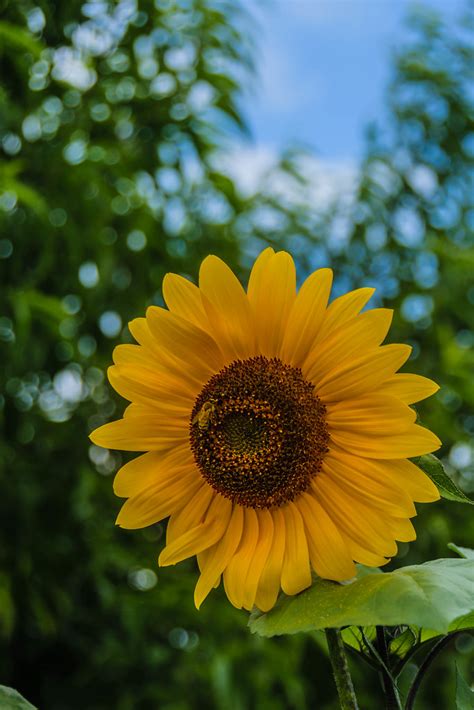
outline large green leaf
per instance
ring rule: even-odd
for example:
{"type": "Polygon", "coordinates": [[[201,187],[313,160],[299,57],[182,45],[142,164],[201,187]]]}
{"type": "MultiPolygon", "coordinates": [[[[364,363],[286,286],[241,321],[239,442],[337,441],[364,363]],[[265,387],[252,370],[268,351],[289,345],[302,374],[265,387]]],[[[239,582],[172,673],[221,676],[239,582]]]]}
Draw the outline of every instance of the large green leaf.
{"type": "Polygon", "coordinates": [[[445,470],[443,465],[439,459],[432,454],[428,454],[419,457],[414,460],[417,465],[428,475],[437,487],[442,497],[449,500],[474,505],[474,501],[469,498],[465,494],[454,482],[448,475],[445,470]]]}
{"type": "Polygon", "coordinates": [[[405,625],[429,629],[445,634],[454,623],[474,610],[474,561],[463,559],[440,559],[420,565],[402,568],[389,573],[381,573],[377,570],[347,584],[340,584],[318,578],[309,589],[294,597],[281,596],[273,610],[267,613],[253,612],[249,624],[252,631],[263,636],[270,636],[322,629],[327,627],[368,626],[378,625],[393,626],[405,625]]]}
{"type": "Polygon", "coordinates": [[[456,665],[456,710],[474,710],[474,691],[467,683],[459,672],[459,670],[456,665]]]}
{"type": "Polygon", "coordinates": [[[21,696],[15,689],[0,685],[0,707],[3,710],[35,710],[35,707],[21,696]]]}
{"type": "MultiPolygon", "coordinates": [[[[402,658],[408,653],[415,644],[423,643],[441,635],[441,632],[431,629],[424,628],[421,631],[415,627],[408,627],[405,631],[391,641],[390,646],[390,651],[402,658]]],[[[450,624],[448,632],[453,633],[461,630],[474,629],[474,610],[469,613],[458,618],[450,624]]],[[[474,560],[474,550],[456,545],[455,543],[449,543],[448,548],[458,554],[461,558],[474,560]]],[[[348,630],[344,630],[343,635],[347,633],[348,630]]],[[[354,639],[354,635],[348,638],[354,639]]],[[[361,647],[353,645],[358,649],[361,647]]]]}

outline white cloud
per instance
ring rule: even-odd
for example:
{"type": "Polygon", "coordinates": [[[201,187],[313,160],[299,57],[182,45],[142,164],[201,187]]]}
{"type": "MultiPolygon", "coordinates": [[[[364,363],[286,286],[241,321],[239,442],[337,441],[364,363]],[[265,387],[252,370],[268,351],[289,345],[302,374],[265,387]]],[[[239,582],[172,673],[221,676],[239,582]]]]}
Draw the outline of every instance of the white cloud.
{"type": "Polygon", "coordinates": [[[301,174],[307,180],[307,186],[302,188],[300,184],[283,172],[274,172],[278,164],[279,152],[269,144],[247,145],[236,144],[234,148],[216,157],[217,166],[234,179],[239,190],[245,195],[250,195],[263,190],[270,190],[274,194],[279,194],[298,203],[308,203],[316,208],[327,206],[337,199],[347,203],[352,201],[358,180],[358,169],[356,163],[348,160],[324,160],[311,155],[303,155],[298,162],[301,174]],[[268,183],[268,176],[272,174],[271,184],[268,183]]]}
{"type": "Polygon", "coordinates": [[[254,194],[258,190],[264,179],[265,174],[276,165],[278,158],[276,151],[271,146],[259,145],[243,145],[239,144],[228,149],[225,154],[216,154],[215,159],[218,168],[222,170],[232,178],[236,183],[237,187],[243,194],[248,195],[254,194]]]}

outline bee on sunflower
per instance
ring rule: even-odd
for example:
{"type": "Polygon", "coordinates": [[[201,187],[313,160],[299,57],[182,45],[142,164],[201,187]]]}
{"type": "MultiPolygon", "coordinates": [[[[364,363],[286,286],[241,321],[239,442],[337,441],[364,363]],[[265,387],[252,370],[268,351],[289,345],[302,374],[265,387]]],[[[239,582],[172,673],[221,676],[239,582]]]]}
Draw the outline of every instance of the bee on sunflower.
{"type": "Polygon", "coordinates": [[[125,528],[142,528],[169,517],[165,545],[158,562],[166,567],[196,555],[200,571],[194,594],[197,608],[222,579],[228,599],[237,608],[271,610],[281,590],[293,596],[311,585],[313,571],[321,577],[341,582],[355,576],[354,561],[373,567],[386,564],[397,551],[396,541],[410,541],[416,537],[410,518],[417,514],[413,503],[436,501],[440,494],[427,475],[408,459],[437,450],[441,442],[431,431],[415,423],[416,415],[410,405],[435,393],[439,386],[423,376],[397,372],[410,356],[411,347],[401,344],[382,345],[391,324],[392,311],[383,307],[361,312],[375,290],[361,287],[329,302],[333,271],[325,267],[312,273],[297,292],[295,266],[290,254],[267,248],[259,255],[251,271],[247,292],[227,265],[215,256],[206,257],[200,268],[199,287],[177,274],[166,274],[162,289],[167,308],[149,307],[144,318],[137,318],[128,325],[138,345],[118,345],[108,376],[117,392],[131,402],[121,419],[98,428],[90,436],[95,445],[144,453],[119,469],[113,486],[117,495],[126,498],[116,523],[125,528]]]}

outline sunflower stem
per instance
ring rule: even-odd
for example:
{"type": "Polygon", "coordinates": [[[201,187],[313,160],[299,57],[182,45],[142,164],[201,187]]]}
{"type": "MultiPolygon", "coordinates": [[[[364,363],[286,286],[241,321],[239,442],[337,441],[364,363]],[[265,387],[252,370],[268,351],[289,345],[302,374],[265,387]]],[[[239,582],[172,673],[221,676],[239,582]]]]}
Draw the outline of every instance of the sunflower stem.
{"type": "Polygon", "coordinates": [[[384,689],[387,710],[401,710],[401,704],[396,683],[390,669],[390,661],[388,648],[385,629],[383,626],[377,626],[376,631],[378,651],[382,661],[380,672],[384,689]]]}
{"type": "Polygon", "coordinates": [[[413,710],[415,703],[415,699],[423,679],[440,652],[448,645],[457,634],[450,634],[440,639],[431,649],[425,658],[420,667],[410,688],[406,701],[405,710],[413,710]]]}
{"type": "Polygon", "coordinates": [[[331,664],[339,698],[341,710],[358,710],[358,706],[350,673],[345,652],[344,643],[339,629],[327,628],[325,631],[331,664]]]}

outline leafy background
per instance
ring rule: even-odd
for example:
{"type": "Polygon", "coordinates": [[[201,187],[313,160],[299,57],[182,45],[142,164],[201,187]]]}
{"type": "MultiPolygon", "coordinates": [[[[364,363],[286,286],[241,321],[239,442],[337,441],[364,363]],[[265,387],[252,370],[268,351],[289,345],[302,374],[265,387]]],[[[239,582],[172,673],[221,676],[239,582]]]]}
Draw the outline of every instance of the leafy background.
{"type": "MultiPolygon", "coordinates": [[[[474,324],[472,162],[474,152],[473,109],[469,78],[473,58],[468,12],[456,29],[426,10],[411,17],[411,42],[393,57],[392,80],[386,96],[389,121],[366,132],[359,179],[352,195],[315,207],[307,153],[289,148],[261,179],[256,193],[242,193],[222,165],[232,137],[247,131],[239,97],[255,71],[256,44],[247,4],[212,0],[88,2],[0,0],[0,296],[1,418],[5,433],[0,444],[0,683],[14,687],[38,707],[50,710],[148,709],[336,708],[335,694],[323,644],[313,635],[264,639],[248,634],[246,614],[233,609],[218,590],[198,614],[193,606],[194,562],[159,572],[155,562],[163,534],[162,524],[130,533],[112,526],[119,504],[112,494],[111,477],[125,457],[90,446],[88,432],[124,409],[103,378],[114,344],[130,339],[125,324],[152,303],[161,303],[160,282],[167,270],[196,277],[200,259],[212,251],[231,263],[243,279],[254,255],[266,244],[287,248],[295,255],[300,276],[325,263],[335,267],[337,293],[366,283],[378,287],[377,298],[397,310],[391,338],[415,345],[410,369],[432,377],[442,384],[441,392],[420,408],[420,416],[445,442],[441,453],[456,483],[468,493],[473,491],[474,324]]],[[[472,544],[474,524],[469,507],[443,501],[433,506],[419,506],[417,543],[403,545],[391,568],[449,554],[446,543],[472,544]]],[[[419,701],[418,708],[450,707],[456,680],[453,659],[440,660],[419,701]]],[[[361,707],[380,708],[380,684],[371,670],[352,664],[361,707]]],[[[456,638],[457,661],[465,676],[474,645],[469,635],[456,638]]]]}

